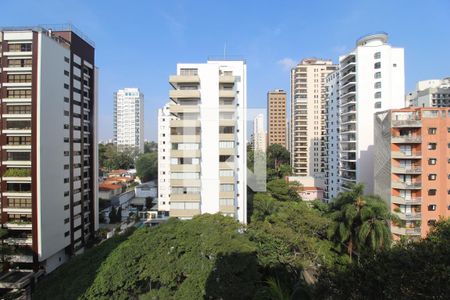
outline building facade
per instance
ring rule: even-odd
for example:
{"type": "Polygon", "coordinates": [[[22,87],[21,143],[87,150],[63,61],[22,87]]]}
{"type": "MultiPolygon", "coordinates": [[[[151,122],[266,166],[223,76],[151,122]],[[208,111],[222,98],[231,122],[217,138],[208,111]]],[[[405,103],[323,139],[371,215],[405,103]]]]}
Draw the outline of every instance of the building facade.
{"type": "Polygon", "coordinates": [[[264,118],[263,114],[259,114],[254,118],[253,125],[253,147],[254,151],[266,152],[267,143],[266,140],[266,134],[264,126],[264,118]]]}
{"type": "Polygon", "coordinates": [[[450,217],[450,108],[418,108],[412,107],[396,110],[389,110],[377,113],[375,117],[375,145],[374,192],[386,200],[393,213],[397,214],[400,220],[392,224],[391,230],[396,240],[403,236],[426,236],[432,226],[442,217],[446,218],[450,217]]]}
{"type": "MultiPolygon", "coordinates": [[[[377,112],[393,108],[400,108],[404,106],[404,48],[396,48],[388,44],[388,36],[384,33],[379,33],[366,36],[358,40],[355,49],[349,53],[340,57],[338,81],[334,83],[334,79],[330,79],[330,90],[334,93],[327,95],[328,110],[329,114],[338,113],[337,123],[335,114],[327,123],[327,131],[334,134],[339,133],[338,139],[339,143],[338,155],[339,171],[339,184],[327,193],[328,200],[334,198],[340,191],[348,189],[352,183],[363,183],[365,187],[365,193],[373,194],[373,174],[374,166],[373,153],[375,144],[373,115],[377,112]]],[[[330,144],[327,150],[327,159],[335,158],[335,148],[330,144]]],[[[333,164],[328,163],[328,169],[333,164]]]]}
{"type": "Polygon", "coordinates": [[[243,223],[247,222],[246,167],[246,140],[246,64],[242,61],[227,61],[211,61],[201,64],[177,64],[177,74],[169,77],[169,82],[173,88],[169,93],[171,101],[169,111],[174,117],[170,122],[170,152],[162,159],[170,162],[170,216],[186,219],[201,213],[220,213],[231,216],[243,223]]]}
{"type": "Polygon", "coordinates": [[[286,92],[280,89],[276,89],[267,93],[267,142],[268,146],[275,144],[279,144],[288,149],[286,132],[287,131],[286,122],[286,92]]]}
{"type": "Polygon", "coordinates": [[[95,65],[93,44],[74,29],[49,30],[42,28],[3,28],[0,32],[0,105],[1,109],[0,126],[1,227],[8,230],[2,242],[8,245],[12,254],[7,259],[11,267],[32,270],[43,269],[49,273],[67,260],[70,255],[82,252],[87,241],[91,238],[98,227],[98,210],[97,108],[97,73],[95,65]]]}
{"type": "Polygon", "coordinates": [[[170,211],[170,173],[171,169],[170,160],[171,145],[170,136],[170,126],[171,120],[175,118],[170,112],[170,103],[158,110],[158,211],[166,212],[170,211]]]}
{"type": "Polygon", "coordinates": [[[114,142],[120,152],[121,151],[127,149],[136,150],[142,154],[144,151],[144,95],[138,88],[126,88],[117,91],[114,95],[114,142]]]}
{"type": "Polygon", "coordinates": [[[327,75],[336,70],[337,66],[333,64],[331,60],[323,60],[311,58],[302,60],[296,67],[291,70],[291,136],[291,163],[294,175],[303,176],[311,176],[317,178],[318,185],[323,185],[323,181],[325,176],[324,148],[325,116],[325,102],[326,98],[325,85],[325,79],[327,75]]]}
{"type": "Polygon", "coordinates": [[[425,107],[450,107],[450,77],[439,80],[429,80],[419,81],[416,86],[416,90],[409,93],[406,97],[406,106],[425,107]]]}

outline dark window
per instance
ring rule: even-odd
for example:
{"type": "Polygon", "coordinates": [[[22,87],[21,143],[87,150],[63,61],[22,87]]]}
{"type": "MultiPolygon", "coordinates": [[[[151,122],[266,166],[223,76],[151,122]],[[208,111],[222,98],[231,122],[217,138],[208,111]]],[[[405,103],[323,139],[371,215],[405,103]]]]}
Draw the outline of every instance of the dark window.
{"type": "Polygon", "coordinates": [[[67,192],[64,192],[64,196],[69,196],[70,192],[69,191],[65,191],[67,192]]]}
{"type": "Polygon", "coordinates": [[[436,211],[436,205],[435,204],[432,204],[428,205],[428,211],[436,211]]]}
{"type": "Polygon", "coordinates": [[[428,180],[432,181],[436,180],[437,176],[437,174],[429,174],[428,176],[428,180]]]}
{"type": "Polygon", "coordinates": [[[432,219],[430,220],[428,220],[427,223],[429,226],[435,226],[436,222],[436,220],[432,219]]]}
{"type": "Polygon", "coordinates": [[[64,221],[65,224],[69,223],[69,218],[66,218],[64,221]]]}
{"type": "Polygon", "coordinates": [[[429,189],[428,191],[428,195],[432,196],[436,195],[437,190],[435,189],[429,189]]]}
{"type": "Polygon", "coordinates": [[[437,131],[437,128],[428,128],[428,134],[431,135],[435,135],[437,131]]]}
{"type": "Polygon", "coordinates": [[[428,164],[431,165],[436,165],[436,163],[437,159],[435,158],[432,158],[428,159],[428,164]]]}
{"type": "Polygon", "coordinates": [[[436,150],[437,144],[435,143],[429,143],[428,146],[428,150],[436,150]]]}
{"type": "Polygon", "coordinates": [[[65,238],[66,237],[69,236],[70,232],[68,231],[64,233],[65,238]]]}
{"type": "Polygon", "coordinates": [[[374,68],[376,69],[380,69],[381,67],[381,62],[377,62],[374,64],[374,68]]]}

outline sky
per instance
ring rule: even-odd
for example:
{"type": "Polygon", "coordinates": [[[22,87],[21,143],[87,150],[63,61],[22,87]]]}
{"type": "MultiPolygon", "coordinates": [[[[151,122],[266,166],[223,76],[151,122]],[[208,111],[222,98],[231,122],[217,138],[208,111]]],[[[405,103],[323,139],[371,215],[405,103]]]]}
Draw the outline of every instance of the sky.
{"type": "Polygon", "coordinates": [[[176,72],[176,63],[205,63],[209,57],[223,56],[225,47],[227,56],[243,58],[247,64],[248,107],[265,108],[267,91],[277,88],[289,91],[289,69],[304,58],[313,57],[331,59],[337,63],[339,56],[353,50],[357,38],[374,32],[383,31],[389,33],[389,42],[394,46],[405,48],[406,82],[405,92],[411,91],[418,80],[437,79],[450,76],[450,42],[448,31],[450,27],[450,0],[340,0],[289,1],[241,0],[160,0],[120,0],[0,0],[2,13],[0,26],[24,26],[71,23],[96,43],[96,64],[100,71],[99,84],[99,136],[101,140],[112,138],[113,117],[113,92],[124,87],[138,87],[145,95],[145,139],[157,140],[157,110],[167,102],[170,87],[168,77],[176,72]]]}

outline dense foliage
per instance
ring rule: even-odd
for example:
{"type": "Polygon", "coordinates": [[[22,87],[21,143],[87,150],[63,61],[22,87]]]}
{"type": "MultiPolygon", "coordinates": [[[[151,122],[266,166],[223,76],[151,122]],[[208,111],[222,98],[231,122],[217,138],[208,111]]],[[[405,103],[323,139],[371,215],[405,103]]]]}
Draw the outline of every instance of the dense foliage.
{"type": "Polygon", "coordinates": [[[157,152],[151,152],[149,153],[145,153],[139,156],[136,162],[136,168],[137,174],[141,180],[143,182],[147,182],[151,180],[155,180],[157,178],[158,170],[158,156],[157,152]]]}
{"type": "Polygon", "coordinates": [[[136,156],[135,151],[131,150],[117,151],[117,147],[112,144],[108,144],[104,145],[99,143],[99,167],[106,170],[123,169],[127,170],[134,166],[134,160],[136,156]]]}

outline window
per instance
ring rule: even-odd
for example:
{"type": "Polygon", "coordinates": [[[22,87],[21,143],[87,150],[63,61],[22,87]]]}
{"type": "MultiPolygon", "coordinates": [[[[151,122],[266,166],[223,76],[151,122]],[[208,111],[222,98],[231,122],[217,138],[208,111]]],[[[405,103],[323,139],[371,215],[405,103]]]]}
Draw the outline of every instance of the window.
{"type": "Polygon", "coordinates": [[[435,143],[428,143],[428,150],[436,150],[437,144],[435,143]]]}
{"type": "Polygon", "coordinates": [[[381,88],[381,82],[375,82],[374,87],[374,88],[378,88],[376,89],[381,88]]]}
{"type": "Polygon", "coordinates": [[[377,62],[374,64],[374,68],[376,69],[380,69],[381,67],[381,62],[377,62]]]}
{"type": "Polygon", "coordinates": [[[69,204],[68,204],[64,206],[64,210],[68,210],[70,206],[69,204]]]}
{"type": "Polygon", "coordinates": [[[381,97],[381,92],[376,92],[374,96],[376,99],[382,98],[381,97]]]}
{"type": "Polygon", "coordinates": [[[436,222],[436,220],[432,219],[430,220],[428,220],[427,223],[429,226],[435,226],[436,222]]]}
{"type": "Polygon", "coordinates": [[[377,72],[374,74],[374,78],[377,79],[381,78],[381,72],[377,72]]]}
{"type": "Polygon", "coordinates": [[[11,52],[28,52],[32,51],[32,44],[30,43],[22,43],[20,44],[9,44],[8,47],[8,51],[11,52]]]}
{"type": "Polygon", "coordinates": [[[31,114],[31,106],[29,105],[9,105],[5,108],[7,108],[7,113],[10,114],[31,114]]]}
{"type": "Polygon", "coordinates": [[[220,191],[223,192],[233,192],[234,190],[234,185],[232,184],[221,184],[220,187],[220,191]]]}
{"type": "Polygon", "coordinates": [[[69,191],[65,191],[67,192],[64,192],[64,196],[69,196],[70,192],[69,194],[69,191]]]}
{"type": "Polygon", "coordinates": [[[24,67],[31,67],[32,65],[32,60],[30,59],[12,59],[8,60],[8,67],[19,67],[17,68],[24,67]]]}
{"type": "Polygon", "coordinates": [[[428,128],[428,134],[431,135],[435,135],[437,132],[437,128],[430,128],[432,127],[428,128]]]}
{"type": "Polygon", "coordinates": [[[219,205],[222,206],[233,206],[234,204],[234,199],[219,199],[219,205]]]}
{"type": "Polygon", "coordinates": [[[69,178],[64,178],[64,183],[69,183],[69,178]]]}
{"type": "Polygon", "coordinates": [[[437,191],[436,189],[429,189],[428,191],[428,195],[431,196],[435,196],[437,191]]]}
{"type": "Polygon", "coordinates": [[[7,93],[7,97],[10,98],[31,98],[31,89],[26,89],[28,90],[8,90],[7,93]]]}
{"type": "Polygon", "coordinates": [[[428,211],[436,211],[436,205],[435,204],[432,204],[428,205],[428,211]]]}
{"type": "Polygon", "coordinates": [[[30,83],[32,80],[32,75],[30,74],[17,74],[13,75],[9,75],[7,76],[8,80],[8,82],[13,83],[30,83]]]}
{"type": "Polygon", "coordinates": [[[437,174],[429,174],[428,176],[428,180],[433,181],[435,181],[437,177],[437,174]]]}
{"type": "Polygon", "coordinates": [[[69,236],[70,232],[68,231],[64,233],[65,238],[66,237],[69,236]]]}
{"type": "Polygon", "coordinates": [[[69,218],[66,218],[64,221],[65,224],[69,223],[69,218]]]}
{"type": "Polygon", "coordinates": [[[428,165],[436,165],[436,163],[437,159],[435,158],[431,158],[429,159],[428,160],[428,165]]]}

